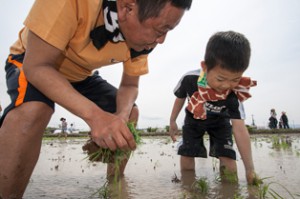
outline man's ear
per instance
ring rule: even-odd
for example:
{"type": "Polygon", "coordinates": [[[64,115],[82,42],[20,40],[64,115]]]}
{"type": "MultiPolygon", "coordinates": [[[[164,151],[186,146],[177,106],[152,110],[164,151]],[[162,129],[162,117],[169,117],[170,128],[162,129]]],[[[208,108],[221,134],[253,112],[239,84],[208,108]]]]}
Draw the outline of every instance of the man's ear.
{"type": "Polygon", "coordinates": [[[117,0],[117,5],[118,15],[119,21],[125,21],[129,14],[130,15],[131,15],[133,11],[137,7],[136,0],[117,0]]]}
{"type": "Polygon", "coordinates": [[[204,72],[207,72],[207,66],[205,62],[206,61],[201,61],[201,67],[204,72]]]}

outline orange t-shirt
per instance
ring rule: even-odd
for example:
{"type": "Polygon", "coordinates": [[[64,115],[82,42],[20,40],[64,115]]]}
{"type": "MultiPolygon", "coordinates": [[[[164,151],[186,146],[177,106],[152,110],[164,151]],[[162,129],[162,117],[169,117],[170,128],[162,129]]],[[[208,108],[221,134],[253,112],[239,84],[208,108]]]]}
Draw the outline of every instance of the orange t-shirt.
{"type": "Polygon", "coordinates": [[[31,9],[24,23],[25,27],[20,31],[18,40],[10,47],[10,54],[19,54],[24,53],[27,45],[27,37],[29,29],[45,41],[55,47],[61,50],[63,54],[63,59],[57,62],[57,69],[71,82],[81,81],[91,74],[93,70],[104,66],[122,62],[125,73],[132,76],[138,76],[148,73],[148,66],[147,55],[142,55],[133,59],[130,56],[130,50],[124,41],[116,43],[108,42],[104,47],[99,50],[95,48],[89,35],[94,28],[104,24],[102,4],[102,0],[53,0],[49,1],[41,0],[36,0],[31,9]]]}

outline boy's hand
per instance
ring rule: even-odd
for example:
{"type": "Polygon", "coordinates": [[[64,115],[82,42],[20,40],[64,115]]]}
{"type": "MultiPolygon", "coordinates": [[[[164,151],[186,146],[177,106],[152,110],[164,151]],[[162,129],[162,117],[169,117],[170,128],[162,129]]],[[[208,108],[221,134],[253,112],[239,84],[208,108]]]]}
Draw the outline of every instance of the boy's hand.
{"type": "Polygon", "coordinates": [[[246,172],[246,176],[248,185],[254,185],[256,186],[262,183],[262,181],[257,174],[253,171],[248,171],[250,172],[246,172]]]}
{"type": "Polygon", "coordinates": [[[177,139],[176,138],[176,136],[178,132],[178,127],[176,122],[170,122],[169,134],[171,138],[173,141],[174,143],[177,139]]]}

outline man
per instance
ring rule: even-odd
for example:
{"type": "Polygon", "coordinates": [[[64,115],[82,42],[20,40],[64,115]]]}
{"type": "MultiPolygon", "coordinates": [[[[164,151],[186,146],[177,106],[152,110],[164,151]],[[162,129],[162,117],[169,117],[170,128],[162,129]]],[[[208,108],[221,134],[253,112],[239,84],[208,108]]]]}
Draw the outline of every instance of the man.
{"type": "MultiPolygon", "coordinates": [[[[11,96],[12,102],[5,110],[0,122],[1,126],[0,135],[0,198],[21,198],[25,190],[31,175],[38,159],[43,132],[49,121],[54,111],[54,102],[59,104],[74,114],[82,118],[90,127],[93,141],[101,147],[108,148],[112,150],[119,148],[125,150],[134,150],[136,146],[133,136],[126,125],[127,121],[137,121],[138,109],[134,104],[138,94],[139,76],[148,73],[147,55],[158,44],[163,43],[167,33],[178,25],[185,11],[190,8],[192,0],[126,0],[108,1],[54,0],[50,1],[36,0],[25,22],[25,28],[21,30],[18,41],[11,48],[9,57],[6,65],[8,92],[11,96]],[[96,73],[92,73],[94,69],[118,62],[123,62],[123,74],[118,90],[104,80],[96,73]]],[[[122,173],[126,163],[120,168],[122,173]]]]}
{"type": "Polygon", "coordinates": [[[289,129],[288,118],[286,114],[286,112],[282,111],[282,116],[281,114],[280,120],[282,123],[282,127],[285,129],[289,129]]]}

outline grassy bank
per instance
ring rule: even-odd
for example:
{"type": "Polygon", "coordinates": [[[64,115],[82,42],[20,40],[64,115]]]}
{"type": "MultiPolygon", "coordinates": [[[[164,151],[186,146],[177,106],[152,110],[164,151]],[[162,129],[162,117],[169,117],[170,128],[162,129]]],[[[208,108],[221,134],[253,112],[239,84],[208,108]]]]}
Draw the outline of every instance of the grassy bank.
{"type": "MultiPolygon", "coordinates": [[[[300,129],[258,129],[248,128],[249,132],[251,135],[262,134],[299,134],[300,136],[300,129]]],[[[140,135],[143,136],[168,136],[168,134],[166,131],[160,132],[155,131],[153,132],[146,132],[142,130],[140,130],[140,135]]],[[[88,137],[90,132],[88,131],[83,131],[76,134],[69,134],[68,137],[88,137]]],[[[49,131],[45,131],[44,136],[45,137],[53,138],[58,137],[58,134],[54,134],[49,131]]],[[[178,133],[181,134],[181,132],[178,133]]]]}
{"type": "Polygon", "coordinates": [[[295,134],[299,133],[300,135],[300,131],[299,127],[298,129],[254,129],[250,127],[250,129],[248,126],[249,133],[252,134],[295,134]]]}

